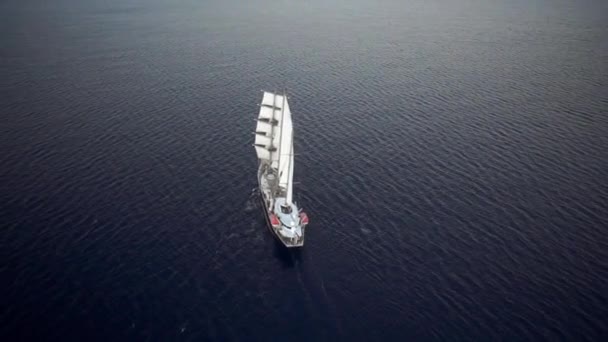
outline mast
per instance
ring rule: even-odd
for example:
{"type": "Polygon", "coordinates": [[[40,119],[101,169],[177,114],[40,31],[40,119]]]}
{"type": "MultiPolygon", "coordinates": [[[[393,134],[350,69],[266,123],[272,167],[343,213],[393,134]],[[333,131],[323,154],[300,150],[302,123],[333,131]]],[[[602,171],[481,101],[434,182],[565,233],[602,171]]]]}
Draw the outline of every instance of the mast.
{"type": "MultiPolygon", "coordinates": [[[[281,127],[279,135],[279,148],[278,152],[279,154],[277,170],[278,170],[279,178],[280,179],[281,172],[280,167],[280,160],[282,156],[281,151],[282,139],[282,135],[284,128],[284,112],[285,96],[283,93],[283,98],[281,110],[281,127]]],[[[275,97],[276,99],[276,95],[275,93],[275,97]]]]}
{"type": "MultiPolygon", "coordinates": [[[[287,172],[286,183],[286,200],[287,204],[292,204],[292,199],[293,187],[292,174],[294,165],[293,154],[293,125],[291,116],[291,112],[289,110],[289,120],[288,124],[290,125],[289,130],[289,151],[281,151],[280,158],[287,158],[287,170],[283,170],[283,172],[287,172]]],[[[281,128],[281,135],[285,129],[285,104],[287,100],[287,96],[284,91],[283,94],[282,117],[281,128]]],[[[280,144],[283,145],[283,143],[280,144]]]]}
{"type": "Polygon", "coordinates": [[[270,120],[271,129],[270,134],[270,150],[269,148],[270,163],[272,164],[273,142],[274,132],[274,126],[273,122],[275,115],[274,116],[275,110],[276,95],[277,94],[273,93],[272,116],[270,120]]]}
{"type": "MultiPolygon", "coordinates": [[[[291,135],[291,139],[290,148],[287,156],[289,163],[287,171],[288,172],[287,179],[286,203],[291,204],[292,200],[293,187],[292,176],[293,162],[293,125],[291,117],[291,113],[290,112],[291,135]]],[[[284,90],[283,93],[283,107],[282,111],[284,112],[285,102],[287,97],[284,90]]]]}
{"type": "MultiPolygon", "coordinates": [[[[286,194],[286,200],[287,204],[291,204],[292,200],[292,191],[291,170],[293,167],[293,127],[290,127],[291,136],[290,139],[290,145],[289,150],[287,155],[282,150],[282,144],[283,146],[282,137],[283,132],[285,129],[285,104],[287,97],[283,90],[283,98],[281,110],[281,128],[279,141],[281,142],[279,146],[279,159],[287,157],[288,159],[287,170],[279,170],[279,178],[281,178],[281,173],[287,171],[286,194]]],[[[281,164],[279,160],[279,169],[281,164]]],[[[291,117],[289,121],[291,125],[291,117]]]]}
{"type": "Polygon", "coordinates": [[[290,157],[290,162],[288,170],[288,184],[287,189],[286,200],[288,204],[291,204],[292,200],[293,192],[293,180],[294,158],[293,160],[294,156],[293,150],[294,152],[293,141],[293,128],[292,130],[291,143],[290,150],[289,159],[290,157]]]}

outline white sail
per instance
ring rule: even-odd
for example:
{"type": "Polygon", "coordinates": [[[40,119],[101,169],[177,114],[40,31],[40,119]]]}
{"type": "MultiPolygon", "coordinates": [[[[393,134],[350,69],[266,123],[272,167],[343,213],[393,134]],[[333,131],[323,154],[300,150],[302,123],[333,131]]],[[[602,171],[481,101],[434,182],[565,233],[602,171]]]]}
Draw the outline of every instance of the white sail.
{"type": "Polygon", "coordinates": [[[279,176],[279,186],[286,191],[286,199],[287,203],[292,203],[293,171],[294,164],[293,151],[293,131],[291,114],[287,100],[285,96],[268,92],[264,92],[257,123],[255,135],[255,148],[259,159],[271,161],[271,166],[277,169],[279,176]]]}
{"type": "Polygon", "coordinates": [[[261,105],[260,108],[260,112],[258,118],[266,119],[270,119],[273,118],[273,108],[269,106],[261,105]]]}
{"type": "Polygon", "coordinates": [[[272,141],[270,137],[266,135],[263,135],[259,133],[256,133],[255,140],[255,145],[258,146],[263,147],[270,150],[271,143],[272,141]]]}
{"type": "Polygon", "coordinates": [[[272,141],[271,137],[272,127],[268,122],[259,120],[256,127],[254,145],[256,148],[256,152],[259,159],[267,160],[271,160],[271,153],[272,141]]]}
{"type": "Polygon", "coordinates": [[[256,152],[259,159],[268,160],[270,160],[270,152],[265,148],[257,146],[255,146],[256,152]]]}
{"type": "Polygon", "coordinates": [[[281,107],[283,99],[283,96],[272,94],[274,93],[264,92],[263,99],[260,108],[255,134],[255,140],[254,144],[256,148],[256,152],[259,159],[272,161],[274,166],[278,164],[279,157],[278,149],[280,142],[280,127],[281,107]]]}
{"type": "Polygon", "coordinates": [[[264,106],[272,106],[276,107],[280,109],[282,105],[283,101],[283,96],[268,92],[264,92],[263,99],[261,104],[264,106]]]}

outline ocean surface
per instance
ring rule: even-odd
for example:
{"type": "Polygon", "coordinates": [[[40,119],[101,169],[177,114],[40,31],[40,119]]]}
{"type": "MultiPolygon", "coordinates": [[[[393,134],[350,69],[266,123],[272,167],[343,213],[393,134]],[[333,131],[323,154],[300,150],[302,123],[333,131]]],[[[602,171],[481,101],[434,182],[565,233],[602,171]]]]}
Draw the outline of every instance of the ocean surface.
{"type": "Polygon", "coordinates": [[[1,0],[0,5],[0,341],[482,341],[498,340],[597,341],[608,339],[608,2],[603,0],[305,0],[173,0],[1,0]],[[282,250],[266,228],[255,190],[257,160],[251,143],[262,89],[288,92],[295,125],[295,197],[311,218],[303,250],[282,250]]]}

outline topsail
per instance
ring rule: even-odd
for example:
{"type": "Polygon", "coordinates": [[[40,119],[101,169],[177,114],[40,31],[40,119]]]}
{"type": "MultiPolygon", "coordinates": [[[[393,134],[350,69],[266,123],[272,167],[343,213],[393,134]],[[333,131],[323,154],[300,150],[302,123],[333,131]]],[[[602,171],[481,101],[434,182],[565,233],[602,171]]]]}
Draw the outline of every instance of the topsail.
{"type": "Polygon", "coordinates": [[[255,135],[255,147],[258,158],[264,160],[270,161],[272,166],[278,170],[279,178],[279,186],[286,191],[286,199],[288,203],[292,203],[293,163],[293,132],[291,114],[287,100],[285,96],[268,92],[264,92],[257,123],[255,135]]]}

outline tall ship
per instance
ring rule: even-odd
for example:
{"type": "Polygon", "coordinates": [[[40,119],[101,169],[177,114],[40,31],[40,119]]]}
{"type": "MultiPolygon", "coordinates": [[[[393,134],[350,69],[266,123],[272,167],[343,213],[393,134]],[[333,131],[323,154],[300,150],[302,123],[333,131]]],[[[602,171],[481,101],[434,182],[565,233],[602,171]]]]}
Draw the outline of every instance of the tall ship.
{"type": "Polygon", "coordinates": [[[256,125],[254,145],[259,162],[258,171],[258,182],[264,209],[264,214],[269,229],[282,244],[288,248],[304,246],[305,228],[309,221],[307,214],[299,208],[293,199],[294,154],[292,116],[289,108],[287,95],[268,92],[264,92],[256,125]]]}

